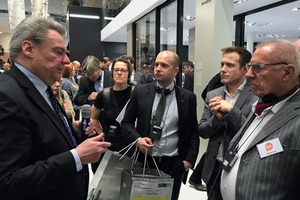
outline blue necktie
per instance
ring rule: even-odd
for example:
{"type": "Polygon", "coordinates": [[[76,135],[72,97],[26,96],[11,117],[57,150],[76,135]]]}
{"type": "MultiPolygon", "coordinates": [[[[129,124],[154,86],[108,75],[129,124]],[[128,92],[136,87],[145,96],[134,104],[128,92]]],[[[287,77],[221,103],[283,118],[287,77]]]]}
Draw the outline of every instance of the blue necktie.
{"type": "Polygon", "coordinates": [[[77,146],[77,143],[75,137],[74,137],[71,129],[65,118],[65,117],[61,109],[62,109],[53,93],[53,92],[50,86],[48,86],[47,91],[48,94],[53,108],[55,112],[58,116],[63,124],[71,140],[75,147],[77,146]]]}

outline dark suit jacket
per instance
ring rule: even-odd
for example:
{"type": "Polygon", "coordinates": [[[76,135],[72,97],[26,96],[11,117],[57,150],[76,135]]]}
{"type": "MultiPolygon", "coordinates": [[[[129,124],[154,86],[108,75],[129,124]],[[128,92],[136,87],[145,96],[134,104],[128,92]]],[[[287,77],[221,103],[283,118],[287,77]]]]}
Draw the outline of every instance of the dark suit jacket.
{"type": "MultiPolygon", "coordinates": [[[[79,89],[77,94],[74,99],[74,103],[78,106],[85,105],[83,104],[88,104],[93,105],[94,101],[90,101],[89,102],[88,97],[92,92],[96,92],[93,81],[91,81],[87,75],[84,75],[84,76],[80,78],[79,85],[79,89]]],[[[106,70],[104,70],[104,77],[103,88],[112,86],[112,75],[110,71],[106,70]]]]}
{"type": "MultiPolygon", "coordinates": [[[[257,200],[264,199],[281,200],[295,200],[299,199],[300,193],[300,157],[299,153],[300,145],[300,90],[295,95],[288,100],[274,115],[261,130],[241,157],[241,161],[237,172],[236,189],[236,199],[250,199],[257,200]],[[264,158],[260,158],[256,145],[273,139],[278,138],[283,148],[283,152],[268,156],[264,158]]],[[[232,145],[240,134],[240,132],[238,132],[231,142],[232,145]]]]}
{"type": "Polygon", "coordinates": [[[224,96],[224,86],[218,88],[207,93],[207,96],[205,102],[205,106],[202,117],[199,124],[198,130],[201,137],[205,139],[209,138],[204,165],[202,173],[202,178],[207,184],[210,179],[212,175],[216,162],[216,157],[218,153],[222,141],[226,152],[226,150],[230,141],[238,131],[245,122],[247,117],[251,110],[253,104],[258,98],[254,95],[252,91],[249,83],[247,82],[240,94],[231,112],[230,112],[224,116],[224,123],[220,123],[211,111],[208,105],[209,100],[217,96],[224,96]]]}
{"type": "Polygon", "coordinates": [[[183,88],[188,90],[192,92],[194,92],[194,70],[191,71],[185,75],[184,87],[183,88]]]}
{"type": "Polygon", "coordinates": [[[0,94],[1,98],[0,103],[0,144],[0,193],[1,199],[10,200],[46,200],[85,199],[87,195],[79,196],[87,191],[88,175],[85,175],[85,185],[83,180],[84,176],[83,170],[77,172],[74,159],[70,151],[74,147],[68,135],[58,117],[51,108],[32,83],[17,67],[13,66],[8,72],[0,76],[0,94]]]}
{"type": "MultiPolygon", "coordinates": [[[[136,85],[131,98],[128,104],[123,121],[122,122],[122,127],[128,139],[128,143],[132,142],[139,137],[148,137],[150,130],[150,123],[151,119],[152,107],[155,95],[156,89],[156,82],[146,84],[140,84],[136,85]],[[134,126],[135,122],[137,117],[137,126],[135,130],[134,126]]],[[[179,124],[179,142],[178,147],[179,155],[183,160],[187,160],[194,165],[198,154],[199,144],[199,137],[197,133],[197,127],[196,104],[196,96],[192,93],[181,88],[177,86],[175,86],[176,97],[178,106],[179,124]]]]}

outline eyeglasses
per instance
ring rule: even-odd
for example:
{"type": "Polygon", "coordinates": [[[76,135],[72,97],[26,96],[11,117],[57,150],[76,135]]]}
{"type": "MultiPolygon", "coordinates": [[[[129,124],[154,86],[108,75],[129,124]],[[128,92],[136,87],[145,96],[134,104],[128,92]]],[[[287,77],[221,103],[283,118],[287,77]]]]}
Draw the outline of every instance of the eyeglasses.
{"type": "Polygon", "coordinates": [[[265,66],[280,65],[286,65],[289,63],[283,62],[280,62],[276,63],[271,63],[267,64],[261,63],[253,63],[255,64],[247,63],[246,65],[246,69],[249,70],[250,68],[251,67],[252,67],[252,71],[256,73],[260,73],[262,69],[264,69],[267,67],[265,66]]]}
{"type": "Polygon", "coordinates": [[[114,69],[114,71],[113,69],[114,73],[120,73],[118,72],[122,73],[125,73],[129,71],[126,69],[114,69]]]}

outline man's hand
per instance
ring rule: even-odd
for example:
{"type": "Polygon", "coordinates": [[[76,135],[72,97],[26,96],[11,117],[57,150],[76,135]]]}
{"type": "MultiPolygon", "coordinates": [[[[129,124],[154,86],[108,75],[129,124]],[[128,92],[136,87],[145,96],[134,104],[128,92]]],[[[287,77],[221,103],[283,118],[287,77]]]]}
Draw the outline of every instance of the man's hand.
{"type": "MultiPolygon", "coordinates": [[[[96,133],[93,119],[90,119],[88,126],[86,129],[85,133],[84,134],[88,135],[90,138],[90,136],[94,136],[96,133]]],[[[74,130],[78,137],[81,137],[81,131],[82,133],[81,125],[82,121],[76,121],[72,123],[72,126],[74,130]]]]}
{"type": "Polygon", "coordinates": [[[193,165],[189,162],[185,160],[183,160],[183,163],[186,170],[190,169],[192,166],[193,165]]]}
{"type": "Polygon", "coordinates": [[[97,92],[93,92],[89,95],[88,100],[92,101],[95,100],[98,94],[97,92]]]}
{"type": "Polygon", "coordinates": [[[151,139],[147,137],[143,137],[145,138],[139,138],[137,142],[137,145],[140,151],[145,154],[147,153],[148,155],[152,153],[152,150],[154,146],[151,139]]]}
{"type": "Polygon", "coordinates": [[[213,98],[209,101],[209,106],[211,110],[218,119],[218,120],[222,120],[223,119],[223,115],[231,111],[233,107],[228,101],[225,100],[224,101],[222,96],[218,96],[213,98]]]}
{"type": "Polygon", "coordinates": [[[82,163],[82,164],[86,164],[93,163],[98,161],[102,153],[106,152],[108,147],[111,146],[111,143],[102,141],[104,136],[105,135],[101,134],[91,138],[89,138],[84,141],[75,148],[77,149],[75,149],[79,156],[82,163]]]}

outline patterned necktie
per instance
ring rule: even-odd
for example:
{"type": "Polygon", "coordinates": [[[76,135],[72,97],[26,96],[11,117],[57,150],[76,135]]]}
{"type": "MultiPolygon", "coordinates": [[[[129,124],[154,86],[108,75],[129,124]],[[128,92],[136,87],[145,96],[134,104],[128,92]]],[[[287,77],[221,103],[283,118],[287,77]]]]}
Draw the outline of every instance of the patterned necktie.
{"type": "Polygon", "coordinates": [[[75,137],[74,137],[71,129],[68,123],[67,122],[65,117],[57,100],[53,93],[53,92],[50,86],[48,86],[47,91],[48,94],[53,108],[55,112],[60,119],[64,126],[71,140],[75,147],[77,146],[77,143],[75,137]]]}

